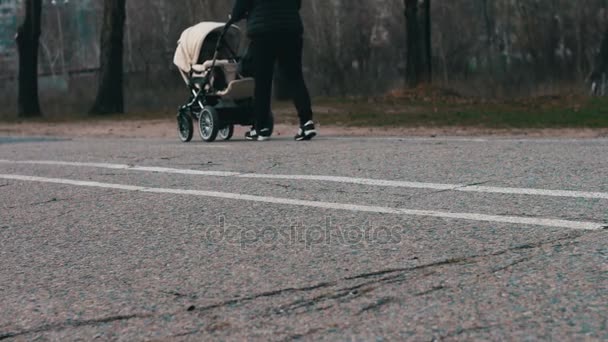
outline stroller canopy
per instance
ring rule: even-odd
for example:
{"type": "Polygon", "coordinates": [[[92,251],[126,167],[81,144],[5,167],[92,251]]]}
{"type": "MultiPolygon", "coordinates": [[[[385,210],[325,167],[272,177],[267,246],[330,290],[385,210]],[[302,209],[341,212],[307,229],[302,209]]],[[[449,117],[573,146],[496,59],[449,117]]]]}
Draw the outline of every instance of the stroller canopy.
{"type": "MultiPolygon", "coordinates": [[[[180,36],[174,58],[174,64],[185,73],[189,73],[192,69],[192,65],[201,64],[206,60],[212,59],[216,48],[217,40],[226,24],[219,22],[202,22],[185,30],[180,36]]],[[[233,25],[228,31],[224,39],[232,51],[237,52],[240,41],[240,31],[238,27],[233,25]]],[[[220,58],[227,58],[221,56],[220,50],[220,58]]]]}

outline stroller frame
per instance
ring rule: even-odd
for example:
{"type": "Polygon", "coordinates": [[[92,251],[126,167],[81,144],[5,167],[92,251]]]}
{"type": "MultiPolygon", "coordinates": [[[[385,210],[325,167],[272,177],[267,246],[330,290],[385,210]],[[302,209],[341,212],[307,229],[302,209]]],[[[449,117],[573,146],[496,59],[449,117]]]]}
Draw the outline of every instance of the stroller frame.
{"type": "Polygon", "coordinates": [[[214,47],[212,59],[199,64],[200,56],[190,59],[187,64],[183,61],[185,53],[183,45],[187,37],[191,39],[192,33],[188,36],[188,30],[184,31],[180,40],[174,61],[178,67],[182,77],[186,83],[190,93],[188,101],[178,109],[177,120],[179,137],[182,142],[188,142],[192,139],[194,130],[194,121],[198,122],[199,132],[203,141],[212,142],[218,137],[224,140],[228,140],[234,135],[234,125],[252,126],[254,122],[253,113],[253,106],[254,78],[242,78],[238,73],[239,57],[226,38],[227,33],[232,30],[240,39],[240,32],[239,28],[231,24],[205,22],[188,29],[196,32],[195,38],[200,40],[200,50],[194,52],[195,55],[203,49],[209,34],[220,34],[214,47]],[[228,56],[220,60],[220,51],[223,47],[228,56]]]}

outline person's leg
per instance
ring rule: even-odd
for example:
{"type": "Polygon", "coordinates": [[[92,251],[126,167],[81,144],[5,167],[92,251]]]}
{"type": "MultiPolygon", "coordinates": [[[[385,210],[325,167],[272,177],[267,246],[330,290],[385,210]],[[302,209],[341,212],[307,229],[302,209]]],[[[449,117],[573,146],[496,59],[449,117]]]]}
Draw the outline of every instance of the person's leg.
{"type": "Polygon", "coordinates": [[[278,58],[279,66],[290,86],[291,95],[299,117],[300,126],[304,125],[313,118],[310,96],[303,76],[302,66],[303,38],[299,35],[288,35],[281,38],[281,44],[278,53],[278,58]]]}
{"type": "Polygon", "coordinates": [[[273,75],[276,58],[274,44],[272,40],[266,37],[254,37],[249,47],[252,61],[251,60],[255,81],[254,104],[255,128],[257,132],[268,127],[269,114],[271,109],[271,96],[273,75]]]}

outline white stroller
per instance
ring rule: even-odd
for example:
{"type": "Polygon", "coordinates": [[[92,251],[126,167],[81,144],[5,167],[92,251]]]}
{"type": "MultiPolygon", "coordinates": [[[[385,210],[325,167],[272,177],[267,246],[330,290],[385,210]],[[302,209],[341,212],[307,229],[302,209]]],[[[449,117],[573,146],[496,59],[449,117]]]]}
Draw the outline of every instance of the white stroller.
{"type": "Polygon", "coordinates": [[[233,134],[235,125],[253,125],[253,99],[255,82],[253,78],[239,76],[239,58],[237,54],[241,37],[241,32],[237,26],[215,22],[203,22],[185,30],[181,35],[174,58],[174,63],[178,68],[190,92],[189,99],[187,103],[179,108],[177,118],[179,137],[184,142],[189,142],[192,138],[194,129],[193,121],[198,121],[200,135],[204,142],[213,142],[218,137],[224,140],[229,140],[233,134]]]}

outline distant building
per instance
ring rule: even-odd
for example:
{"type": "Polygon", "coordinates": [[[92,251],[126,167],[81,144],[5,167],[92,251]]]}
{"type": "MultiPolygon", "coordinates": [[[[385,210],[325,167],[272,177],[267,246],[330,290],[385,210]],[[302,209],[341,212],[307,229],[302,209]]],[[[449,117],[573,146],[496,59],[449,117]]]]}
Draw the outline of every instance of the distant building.
{"type": "Polygon", "coordinates": [[[17,20],[20,4],[20,0],[0,0],[0,65],[3,67],[0,67],[1,72],[10,72],[16,69],[17,50],[14,38],[17,31],[17,20]]]}
{"type": "MultiPolygon", "coordinates": [[[[43,25],[42,29],[41,44],[46,47],[39,50],[39,70],[41,74],[57,73],[60,69],[63,70],[62,64],[69,70],[77,70],[91,68],[97,65],[98,55],[96,44],[98,44],[98,37],[96,25],[91,25],[99,15],[98,8],[93,0],[42,0],[43,9],[42,14],[43,25]],[[62,29],[58,34],[56,24],[57,20],[61,21],[62,29]],[[65,63],[58,63],[59,59],[65,63]],[[44,26],[46,22],[48,26],[44,26]]],[[[15,36],[24,14],[24,0],[0,0],[0,79],[15,76],[18,66],[18,52],[15,40],[15,36]]]]}

